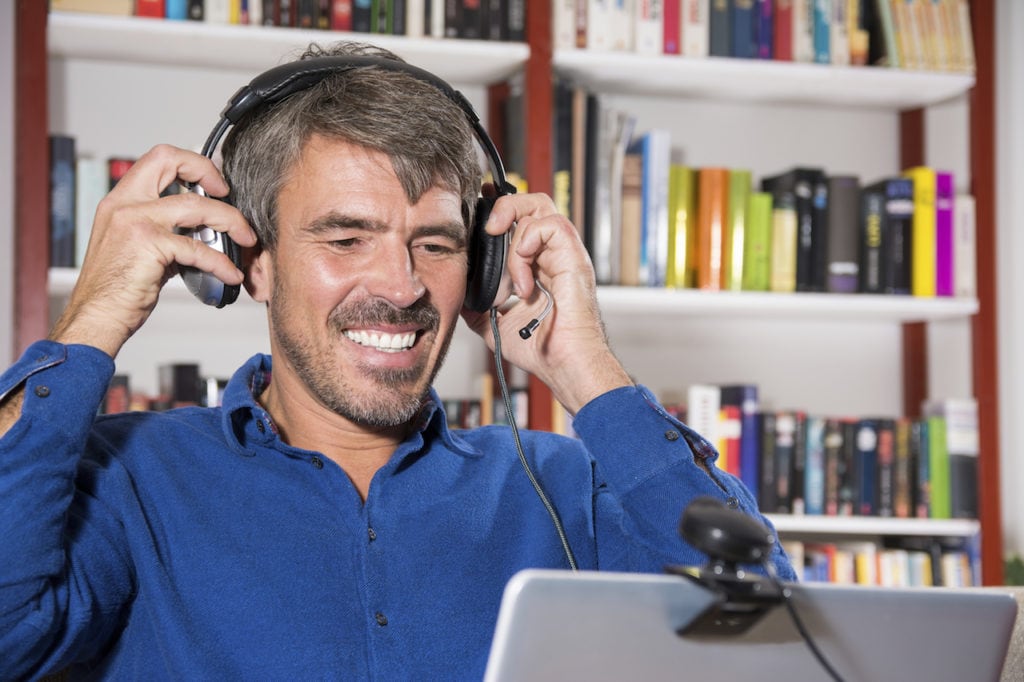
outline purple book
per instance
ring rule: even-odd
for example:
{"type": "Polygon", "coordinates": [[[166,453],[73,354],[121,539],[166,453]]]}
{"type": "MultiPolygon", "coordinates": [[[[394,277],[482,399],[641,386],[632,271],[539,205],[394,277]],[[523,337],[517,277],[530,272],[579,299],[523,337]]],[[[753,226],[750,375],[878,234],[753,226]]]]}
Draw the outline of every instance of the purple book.
{"type": "Polygon", "coordinates": [[[952,172],[936,171],[936,195],[935,199],[936,221],[936,296],[954,296],[954,223],[953,219],[954,211],[954,181],[952,172]]]}

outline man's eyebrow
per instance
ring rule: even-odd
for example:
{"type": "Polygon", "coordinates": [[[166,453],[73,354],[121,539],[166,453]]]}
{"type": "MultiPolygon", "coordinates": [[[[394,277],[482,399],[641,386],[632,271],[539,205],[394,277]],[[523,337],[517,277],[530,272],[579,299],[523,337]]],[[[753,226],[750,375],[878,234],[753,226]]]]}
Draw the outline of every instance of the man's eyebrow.
{"type": "MultiPolygon", "coordinates": [[[[319,217],[306,226],[305,230],[315,235],[328,233],[340,229],[351,229],[364,230],[368,232],[385,232],[388,228],[388,224],[363,217],[346,214],[332,212],[319,217]]],[[[443,222],[418,226],[414,231],[417,237],[424,237],[437,236],[448,239],[462,247],[468,242],[466,228],[462,222],[443,222]]]]}

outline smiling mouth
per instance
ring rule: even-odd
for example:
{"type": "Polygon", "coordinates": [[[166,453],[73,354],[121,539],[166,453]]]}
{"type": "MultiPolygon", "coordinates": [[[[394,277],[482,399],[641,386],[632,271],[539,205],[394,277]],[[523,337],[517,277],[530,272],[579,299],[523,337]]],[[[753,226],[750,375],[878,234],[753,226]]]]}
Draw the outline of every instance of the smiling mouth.
{"type": "Polygon", "coordinates": [[[417,332],[410,332],[395,334],[374,331],[345,329],[343,333],[345,337],[359,345],[377,350],[377,351],[395,353],[409,350],[416,342],[417,332]]]}

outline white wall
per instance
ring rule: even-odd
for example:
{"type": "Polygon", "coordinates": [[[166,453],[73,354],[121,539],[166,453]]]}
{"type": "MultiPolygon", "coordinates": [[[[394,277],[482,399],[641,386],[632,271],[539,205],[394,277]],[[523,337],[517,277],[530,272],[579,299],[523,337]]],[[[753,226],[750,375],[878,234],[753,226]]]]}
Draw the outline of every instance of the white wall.
{"type": "Polygon", "coordinates": [[[996,76],[997,98],[997,219],[999,227],[998,282],[1000,396],[1001,492],[1004,532],[1004,548],[1007,553],[1024,554],[1024,502],[1021,491],[1024,481],[1024,460],[1020,453],[1024,438],[1024,349],[1024,311],[1020,304],[1024,289],[1024,236],[1019,227],[1024,218],[1024,133],[1020,124],[1024,119],[1024,43],[1019,39],[1024,33],[1024,4],[1017,0],[998,0],[997,5],[997,72],[996,76]]]}
{"type": "Polygon", "coordinates": [[[14,78],[13,73],[14,31],[14,19],[13,0],[0,0],[0,367],[5,367],[12,361],[13,347],[13,223],[14,219],[13,196],[14,162],[13,137],[14,78]]]}

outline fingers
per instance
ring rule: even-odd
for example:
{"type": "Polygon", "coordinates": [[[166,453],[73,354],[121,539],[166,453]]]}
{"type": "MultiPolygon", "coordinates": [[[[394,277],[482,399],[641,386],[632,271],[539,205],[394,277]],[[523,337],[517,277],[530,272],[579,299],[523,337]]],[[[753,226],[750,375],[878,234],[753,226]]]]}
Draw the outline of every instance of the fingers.
{"type": "Polygon", "coordinates": [[[197,153],[165,144],[155,146],[135,162],[111,192],[127,201],[139,201],[157,197],[172,184],[179,180],[200,185],[205,192],[214,197],[222,197],[227,195],[229,187],[211,159],[197,153]]]}

